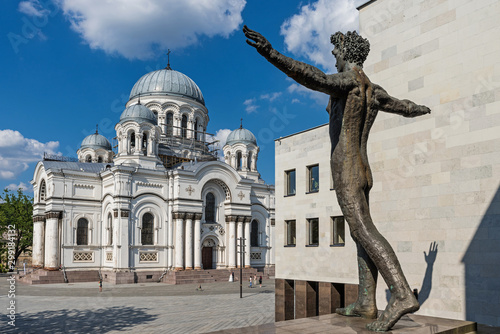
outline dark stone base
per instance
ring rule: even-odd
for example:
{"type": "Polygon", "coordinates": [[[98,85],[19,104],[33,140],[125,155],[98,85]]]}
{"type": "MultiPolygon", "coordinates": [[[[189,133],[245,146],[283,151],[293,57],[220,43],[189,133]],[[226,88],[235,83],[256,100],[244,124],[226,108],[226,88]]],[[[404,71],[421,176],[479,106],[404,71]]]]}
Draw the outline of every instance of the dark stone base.
{"type": "MultiPolygon", "coordinates": [[[[335,314],[319,316],[272,323],[256,326],[211,332],[212,334],[233,333],[305,333],[332,333],[345,334],[349,333],[364,334],[368,334],[379,333],[367,330],[366,325],[372,321],[355,317],[346,317],[335,314]]],[[[385,333],[401,334],[405,333],[412,334],[458,334],[475,333],[477,326],[475,322],[464,321],[448,319],[414,315],[406,315],[391,330],[385,333]]]]}

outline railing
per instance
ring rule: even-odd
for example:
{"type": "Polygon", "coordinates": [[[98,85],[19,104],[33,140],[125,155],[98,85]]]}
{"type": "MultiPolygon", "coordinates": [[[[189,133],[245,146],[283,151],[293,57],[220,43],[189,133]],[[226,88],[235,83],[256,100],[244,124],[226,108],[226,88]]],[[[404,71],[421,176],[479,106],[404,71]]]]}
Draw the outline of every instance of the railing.
{"type": "Polygon", "coordinates": [[[73,157],[68,157],[60,155],[49,154],[45,152],[44,151],[43,160],[46,161],[52,161],[71,162],[78,162],[78,159],[73,157]]]}

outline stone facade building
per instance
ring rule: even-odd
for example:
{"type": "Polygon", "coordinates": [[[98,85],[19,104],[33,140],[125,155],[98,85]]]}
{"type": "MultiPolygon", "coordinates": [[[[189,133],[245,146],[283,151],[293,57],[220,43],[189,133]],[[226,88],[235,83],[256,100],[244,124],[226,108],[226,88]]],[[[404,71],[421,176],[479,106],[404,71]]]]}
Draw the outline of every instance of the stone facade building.
{"type": "Polygon", "coordinates": [[[261,180],[257,167],[259,149],[254,134],[242,127],[232,132],[223,148],[225,162],[219,160],[208,142],[207,129],[209,117],[201,91],[189,77],[168,67],[144,75],[133,87],[125,109],[116,125],[117,153],[113,152],[110,142],[97,132],[85,138],[78,152],[78,162],[45,159],[37,164],[32,183],[35,193],[33,219],[34,223],[33,266],[53,270],[94,270],[102,272],[112,281],[131,282],[137,273],[156,275],[169,270],[230,269],[242,265],[237,252],[238,238],[245,238],[244,267],[273,269],[274,265],[273,245],[274,215],[274,187],[261,180]]]}
{"type": "MultiPolygon", "coordinates": [[[[368,150],[374,183],[370,196],[370,209],[376,226],[394,248],[411,287],[418,290],[421,307],[417,314],[468,320],[496,326],[500,323],[500,151],[500,2],[487,0],[470,1],[390,0],[377,0],[368,2],[359,8],[360,34],[370,40],[371,50],[364,68],[371,81],[381,85],[393,96],[426,105],[432,109],[432,115],[411,119],[380,112],[371,131],[368,150]]],[[[276,140],[276,320],[283,320],[331,312],[336,307],[352,302],[356,296],[357,275],[355,246],[336,200],[330,175],[328,126],[324,125],[276,140]]],[[[384,309],[388,298],[385,283],[379,278],[377,301],[379,309],[384,309]]]]}

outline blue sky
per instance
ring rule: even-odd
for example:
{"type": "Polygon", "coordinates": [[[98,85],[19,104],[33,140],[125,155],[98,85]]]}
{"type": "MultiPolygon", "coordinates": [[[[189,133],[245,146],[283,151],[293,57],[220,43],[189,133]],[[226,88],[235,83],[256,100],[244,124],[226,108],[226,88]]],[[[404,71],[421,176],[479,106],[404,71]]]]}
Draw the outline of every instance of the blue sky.
{"type": "Polygon", "coordinates": [[[145,73],[167,66],[166,49],[172,49],[170,61],[172,68],[189,76],[202,90],[210,118],[207,131],[224,140],[230,130],[238,128],[242,117],[243,126],[254,133],[261,148],[257,167],[266,183],[274,183],[274,139],[328,122],[326,107],[327,97],[307,90],[294,83],[246,44],[241,28],[245,24],[267,37],[275,49],[289,56],[315,65],[329,73],[334,72],[334,58],[330,54],[329,36],[336,31],[358,29],[356,5],[366,2],[361,0],[322,0],[312,1],[280,0],[267,1],[261,0],[190,0],[112,0],[28,0],[24,1],[5,1],[0,15],[1,53],[0,98],[2,102],[0,130],[0,189],[26,187],[29,194],[34,167],[45,152],[75,157],[81,141],[99,125],[99,132],[111,140],[115,135],[114,128],[135,82],[145,73]]]}

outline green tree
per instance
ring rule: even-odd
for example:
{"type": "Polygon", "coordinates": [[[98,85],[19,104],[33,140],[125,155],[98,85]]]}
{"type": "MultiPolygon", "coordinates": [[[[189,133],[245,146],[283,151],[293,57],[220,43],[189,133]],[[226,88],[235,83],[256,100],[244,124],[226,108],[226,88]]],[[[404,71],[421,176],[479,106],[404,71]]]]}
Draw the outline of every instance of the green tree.
{"type": "Polygon", "coordinates": [[[3,195],[0,195],[0,234],[4,241],[0,246],[0,256],[2,263],[11,271],[13,271],[18,258],[23,252],[29,252],[33,239],[33,225],[32,221],[33,203],[33,199],[23,193],[21,189],[18,189],[17,193],[12,193],[7,189],[5,189],[3,195]]]}

